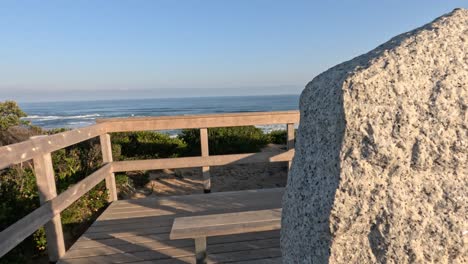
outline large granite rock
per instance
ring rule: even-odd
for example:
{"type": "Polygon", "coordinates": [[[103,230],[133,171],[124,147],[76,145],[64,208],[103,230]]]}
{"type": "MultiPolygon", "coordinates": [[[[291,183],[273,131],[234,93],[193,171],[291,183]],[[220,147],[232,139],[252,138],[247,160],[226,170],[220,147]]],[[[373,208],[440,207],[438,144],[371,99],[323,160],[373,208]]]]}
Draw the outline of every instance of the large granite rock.
{"type": "Polygon", "coordinates": [[[467,159],[468,147],[468,117],[467,113],[468,87],[468,10],[457,9],[418,29],[398,36],[368,53],[334,67],[314,78],[303,91],[300,102],[301,120],[298,132],[295,156],[283,201],[282,244],[283,263],[467,263],[468,215],[467,211],[468,179],[467,159]]]}

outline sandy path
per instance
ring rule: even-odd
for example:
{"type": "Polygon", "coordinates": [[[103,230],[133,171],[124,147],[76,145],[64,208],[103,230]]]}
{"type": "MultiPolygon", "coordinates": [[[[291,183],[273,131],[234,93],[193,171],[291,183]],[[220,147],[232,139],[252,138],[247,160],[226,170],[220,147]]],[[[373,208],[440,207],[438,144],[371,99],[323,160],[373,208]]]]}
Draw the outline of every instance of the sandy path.
{"type": "MultiPolygon", "coordinates": [[[[287,174],[287,163],[258,163],[256,164],[245,164],[214,167],[210,167],[212,192],[216,192],[242,190],[281,187],[286,186],[287,174]]],[[[149,182],[142,186],[138,186],[136,190],[129,191],[123,198],[132,199],[156,196],[181,195],[203,193],[202,177],[201,168],[191,168],[187,169],[163,170],[153,171],[149,172],[149,182]]],[[[277,145],[269,145],[261,151],[266,152],[276,152],[283,151],[286,147],[277,145]]],[[[129,175],[136,183],[142,173],[129,175]]]]}

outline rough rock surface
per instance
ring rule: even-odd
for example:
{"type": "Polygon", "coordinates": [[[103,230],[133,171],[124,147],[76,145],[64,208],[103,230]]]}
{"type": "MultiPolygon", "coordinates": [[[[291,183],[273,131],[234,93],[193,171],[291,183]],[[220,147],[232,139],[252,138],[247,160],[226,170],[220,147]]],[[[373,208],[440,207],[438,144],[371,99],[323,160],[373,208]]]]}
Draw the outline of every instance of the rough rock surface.
{"type": "Polygon", "coordinates": [[[467,209],[468,182],[467,155],[468,151],[467,118],[468,82],[468,10],[457,9],[422,27],[396,37],[368,53],[336,66],[314,78],[303,91],[300,102],[301,119],[292,169],[283,200],[282,244],[283,263],[467,263],[468,214],[467,209]]]}

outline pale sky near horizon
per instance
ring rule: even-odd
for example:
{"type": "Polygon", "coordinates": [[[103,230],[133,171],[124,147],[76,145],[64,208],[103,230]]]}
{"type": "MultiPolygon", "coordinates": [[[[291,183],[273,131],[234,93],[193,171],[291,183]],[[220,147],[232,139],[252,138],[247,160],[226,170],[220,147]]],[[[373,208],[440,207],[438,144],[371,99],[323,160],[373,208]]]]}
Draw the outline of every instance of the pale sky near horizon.
{"type": "Polygon", "coordinates": [[[418,0],[280,1],[254,0],[222,1],[168,0],[150,1],[6,1],[0,1],[0,100],[11,99],[22,101],[75,100],[130,98],[210,96],[274,94],[298,94],[314,76],[334,65],[369,51],[394,36],[425,24],[457,7],[468,7],[467,0],[418,0]]]}

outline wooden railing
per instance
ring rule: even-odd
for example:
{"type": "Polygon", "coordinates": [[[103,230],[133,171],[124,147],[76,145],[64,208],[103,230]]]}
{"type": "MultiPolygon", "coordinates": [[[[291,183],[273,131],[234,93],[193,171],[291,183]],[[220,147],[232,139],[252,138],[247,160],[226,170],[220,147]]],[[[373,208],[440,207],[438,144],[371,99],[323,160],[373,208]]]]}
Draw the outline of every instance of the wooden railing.
{"type": "Polygon", "coordinates": [[[60,213],[103,180],[105,180],[110,202],[117,200],[117,194],[114,173],[139,170],[150,170],[172,168],[202,167],[204,191],[209,193],[211,189],[210,176],[210,166],[265,162],[291,162],[294,155],[294,125],[299,122],[299,114],[297,111],[267,112],[182,116],[99,119],[96,125],[47,136],[34,137],[29,140],[16,144],[0,147],[0,169],[33,159],[34,168],[41,206],[4,230],[0,234],[0,257],[8,252],[42,226],[45,226],[49,257],[53,263],[65,254],[65,248],[60,213]],[[202,155],[198,157],[192,157],[142,160],[120,161],[116,162],[112,160],[111,142],[109,133],[152,130],[195,129],[200,129],[202,155]],[[287,124],[288,150],[280,154],[274,153],[258,153],[209,156],[207,128],[258,125],[270,125],[272,124],[287,124]],[[101,148],[104,166],[63,192],[57,195],[56,191],[54,171],[51,156],[52,152],[95,137],[100,137],[101,148]]]}

